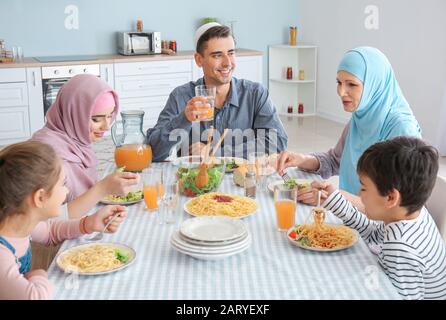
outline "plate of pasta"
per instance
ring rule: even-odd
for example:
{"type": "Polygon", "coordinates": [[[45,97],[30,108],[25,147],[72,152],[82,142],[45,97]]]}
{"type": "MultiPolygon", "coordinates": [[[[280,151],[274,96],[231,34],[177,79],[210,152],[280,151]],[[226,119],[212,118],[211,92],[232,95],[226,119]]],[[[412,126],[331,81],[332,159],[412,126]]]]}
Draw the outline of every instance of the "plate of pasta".
{"type": "Polygon", "coordinates": [[[100,242],[102,243],[92,243],[79,245],[68,249],[57,256],[56,263],[59,268],[68,273],[76,273],[82,275],[100,275],[118,271],[131,265],[136,260],[136,254],[135,250],[124,244],[100,242]]]}
{"type": "Polygon", "coordinates": [[[252,215],[258,208],[256,201],[247,197],[232,194],[228,194],[216,192],[211,192],[192,199],[188,201],[184,204],[184,211],[193,216],[227,216],[233,218],[243,218],[252,215]]]}
{"type": "Polygon", "coordinates": [[[325,252],[330,252],[342,250],[349,248],[355,245],[359,239],[359,235],[357,231],[348,227],[343,225],[329,224],[324,223],[321,228],[317,228],[314,224],[309,224],[297,225],[291,228],[287,232],[287,239],[294,245],[304,249],[325,252]]]}
{"type": "Polygon", "coordinates": [[[356,244],[359,238],[359,233],[355,230],[344,225],[330,224],[324,222],[326,214],[324,208],[312,208],[311,212],[314,222],[310,224],[298,224],[291,228],[287,232],[287,238],[292,244],[305,249],[316,251],[321,251],[326,252],[337,251],[349,248],[356,244]]]}

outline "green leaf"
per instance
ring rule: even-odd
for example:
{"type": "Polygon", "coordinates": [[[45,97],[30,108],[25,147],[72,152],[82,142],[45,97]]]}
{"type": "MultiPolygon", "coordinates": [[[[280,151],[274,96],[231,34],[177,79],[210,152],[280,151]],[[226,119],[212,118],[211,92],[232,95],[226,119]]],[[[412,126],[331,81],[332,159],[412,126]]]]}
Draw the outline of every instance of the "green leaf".
{"type": "Polygon", "coordinates": [[[129,262],[128,261],[130,257],[128,253],[123,252],[119,249],[115,249],[115,255],[117,259],[123,263],[129,262]]]}

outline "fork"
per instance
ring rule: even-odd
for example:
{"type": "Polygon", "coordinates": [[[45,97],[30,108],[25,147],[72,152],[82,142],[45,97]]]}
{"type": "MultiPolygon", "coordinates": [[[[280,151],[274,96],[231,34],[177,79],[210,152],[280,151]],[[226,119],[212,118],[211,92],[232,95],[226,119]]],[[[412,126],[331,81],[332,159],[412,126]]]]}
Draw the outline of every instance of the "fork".
{"type": "Polygon", "coordinates": [[[116,218],[120,215],[120,212],[119,212],[114,215],[113,216],[105,226],[102,231],[98,233],[94,236],[88,239],[90,241],[97,241],[102,239],[104,233],[108,227],[115,219],[116,218]]]}
{"type": "Polygon", "coordinates": [[[284,182],[286,182],[291,179],[292,179],[285,171],[283,175],[282,176],[282,180],[283,178],[284,182]]]}

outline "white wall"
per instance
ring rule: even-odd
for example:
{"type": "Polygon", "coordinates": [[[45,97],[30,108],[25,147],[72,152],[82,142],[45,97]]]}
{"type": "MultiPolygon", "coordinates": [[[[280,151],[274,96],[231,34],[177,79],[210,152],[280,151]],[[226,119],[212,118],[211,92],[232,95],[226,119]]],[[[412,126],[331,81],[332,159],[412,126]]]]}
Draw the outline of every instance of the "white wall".
{"type": "MultiPolygon", "coordinates": [[[[422,128],[424,138],[439,147],[441,136],[440,132],[446,121],[446,105],[443,101],[446,79],[446,0],[298,0],[298,10],[301,40],[319,45],[318,70],[318,87],[317,102],[319,114],[337,120],[346,121],[350,116],[342,110],[342,106],[336,92],[336,84],[335,80],[337,66],[344,52],[353,47],[364,45],[377,47],[387,55],[393,67],[402,90],[422,128]],[[379,10],[379,30],[366,30],[364,23],[367,16],[364,11],[368,5],[376,5],[379,10]]],[[[444,142],[442,153],[446,155],[446,146],[444,142]]]]}

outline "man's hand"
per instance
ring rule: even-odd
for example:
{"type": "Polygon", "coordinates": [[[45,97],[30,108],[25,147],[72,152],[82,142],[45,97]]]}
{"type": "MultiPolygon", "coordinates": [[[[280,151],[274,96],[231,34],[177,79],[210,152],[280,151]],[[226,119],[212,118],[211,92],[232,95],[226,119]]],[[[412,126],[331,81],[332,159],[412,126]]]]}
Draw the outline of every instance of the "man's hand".
{"type": "Polygon", "coordinates": [[[189,122],[200,121],[205,120],[208,113],[208,111],[202,107],[207,104],[207,98],[202,96],[197,96],[189,100],[185,108],[184,112],[185,116],[189,122]]]}

